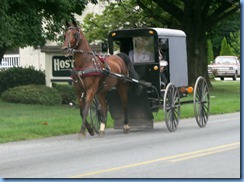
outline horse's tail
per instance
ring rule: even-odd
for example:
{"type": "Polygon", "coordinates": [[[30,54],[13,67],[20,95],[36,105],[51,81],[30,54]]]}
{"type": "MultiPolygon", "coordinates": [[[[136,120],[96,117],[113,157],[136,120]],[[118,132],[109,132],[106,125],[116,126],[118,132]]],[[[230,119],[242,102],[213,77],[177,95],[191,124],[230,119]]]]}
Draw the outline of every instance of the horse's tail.
{"type": "MultiPolygon", "coordinates": [[[[129,74],[129,77],[133,78],[137,80],[139,80],[139,77],[136,71],[135,70],[131,60],[130,59],[127,55],[128,54],[122,53],[118,53],[117,55],[121,58],[123,59],[127,66],[129,74]]],[[[132,85],[132,89],[135,90],[136,95],[138,95],[139,96],[142,91],[142,87],[138,84],[133,83],[132,85]]]]}
{"type": "Polygon", "coordinates": [[[121,58],[123,59],[127,66],[129,73],[129,77],[133,78],[138,80],[139,78],[138,74],[136,72],[132,63],[130,59],[127,55],[128,54],[122,53],[118,53],[117,55],[121,58]]]}

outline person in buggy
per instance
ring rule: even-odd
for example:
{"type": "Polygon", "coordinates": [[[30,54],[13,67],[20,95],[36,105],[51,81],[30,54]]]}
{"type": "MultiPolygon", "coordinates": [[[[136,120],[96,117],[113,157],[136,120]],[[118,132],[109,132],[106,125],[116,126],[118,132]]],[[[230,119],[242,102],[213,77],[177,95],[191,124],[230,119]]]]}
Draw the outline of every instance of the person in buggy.
{"type": "Polygon", "coordinates": [[[160,39],[159,42],[159,51],[158,49],[159,55],[160,71],[160,78],[161,84],[161,88],[165,88],[168,82],[167,76],[168,62],[166,60],[166,53],[164,49],[165,43],[165,42],[160,39]]]}
{"type": "Polygon", "coordinates": [[[166,71],[168,64],[168,62],[164,60],[161,60],[160,63],[160,74],[161,84],[161,88],[165,88],[167,84],[168,81],[166,75],[166,71]]]}

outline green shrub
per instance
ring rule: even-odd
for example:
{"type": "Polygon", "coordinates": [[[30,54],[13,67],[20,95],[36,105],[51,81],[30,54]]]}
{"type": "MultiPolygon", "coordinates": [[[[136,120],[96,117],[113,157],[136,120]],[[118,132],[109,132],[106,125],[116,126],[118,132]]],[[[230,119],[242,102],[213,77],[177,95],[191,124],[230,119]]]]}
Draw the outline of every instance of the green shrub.
{"type": "Polygon", "coordinates": [[[44,86],[45,85],[26,85],[24,86],[19,86],[12,88],[9,89],[2,93],[1,97],[2,99],[3,100],[7,102],[17,103],[32,104],[51,105],[60,105],[62,101],[61,95],[59,93],[56,89],[44,86]]]}
{"type": "Polygon", "coordinates": [[[42,71],[35,70],[34,67],[29,67],[25,68],[19,67],[12,67],[14,68],[5,69],[1,69],[0,72],[0,94],[6,90],[17,86],[24,85],[36,84],[37,85],[41,84],[45,85],[45,73],[42,71]]]}
{"type": "Polygon", "coordinates": [[[232,48],[230,46],[225,37],[224,37],[222,41],[221,46],[220,55],[234,55],[233,52],[232,48]]]}
{"type": "Polygon", "coordinates": [[[211,61],[214,61],[214,55],[213,48],[211,40],[209,40],[207,41],[208,47],[208,63],[209,65],[211,61]]]}
{"type": "Polygon", "coordinates": [[[76,96],[75,91],[73,87],[74,86],[67,85],[53,84],[53,88],[57,89],[61,95],[62,99],[62,103],[65,104],[69,104],[70,102],[75,103],[76,99],[76,96]]]}

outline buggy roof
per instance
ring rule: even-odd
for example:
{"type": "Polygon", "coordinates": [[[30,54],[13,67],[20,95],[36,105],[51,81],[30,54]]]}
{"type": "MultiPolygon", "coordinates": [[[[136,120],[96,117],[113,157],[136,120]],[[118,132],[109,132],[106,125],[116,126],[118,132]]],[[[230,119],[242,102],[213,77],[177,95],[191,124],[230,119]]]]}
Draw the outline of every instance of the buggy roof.
{"type": "Polygon", "coordinates": [[[158,36],[177,36],[186,37],[186,34],[181,30],[172,29],[162,28],[151,28],[153,29],[157,32],[158,36]]]}
{"type": "Polygon", "coordinates": [[[151,34],[150,31],[155,32],[152,34],[156,35],[155,34],[159,37],[165,36],[168,37],[186,37],[186,34],[181,30],[172,29],[164,28],[138,28],[136,29],[129,29],[117,30],[110,32],[109,36],[114,36],[114,33],[116,33],[116,36],[114,37],[133,37],[138,36],[147,35],[151,34]]]}

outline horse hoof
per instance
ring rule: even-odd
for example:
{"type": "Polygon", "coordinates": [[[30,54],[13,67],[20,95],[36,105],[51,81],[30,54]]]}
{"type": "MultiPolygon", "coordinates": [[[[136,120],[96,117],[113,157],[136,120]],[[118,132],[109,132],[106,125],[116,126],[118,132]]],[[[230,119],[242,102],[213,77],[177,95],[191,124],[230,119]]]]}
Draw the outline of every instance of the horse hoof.
{"type": "Polygon", "coordinates": [[[95,130],[92,128],[93,129],[88,129],[89,134],[92,136],[96,135],[95,134],[95,130]]]}
{"type": "Polygon", "coordinates": [[[124,129],[124,134],[128,134],[130,131],[129,127],[128,129],[124,129]]]}
{"type": "Polygon", "coordinates": [[[96,135],[95,134],[95,131],[93,127],[91,127],[87,129],[88,133],[92,136],[96,135]]]}
{"type": "Polygon", "coordinates": [[[84,132],[80,132],[78,135],[78,140],[80,140],[86,137],[86,133],[84,132]]]}
{"type": "Polygon", "coordinates": [[[102,137],[105,135],[105,131],[99,131],[99,136],[102,137]]]}
{"type": "Polygon", "coordinates": [[[90,135],[93,136],[95,135],[95,131],[93,127],[94,126],[92,126],[88,123],[86,123],[86,128],[90,135]]]}

